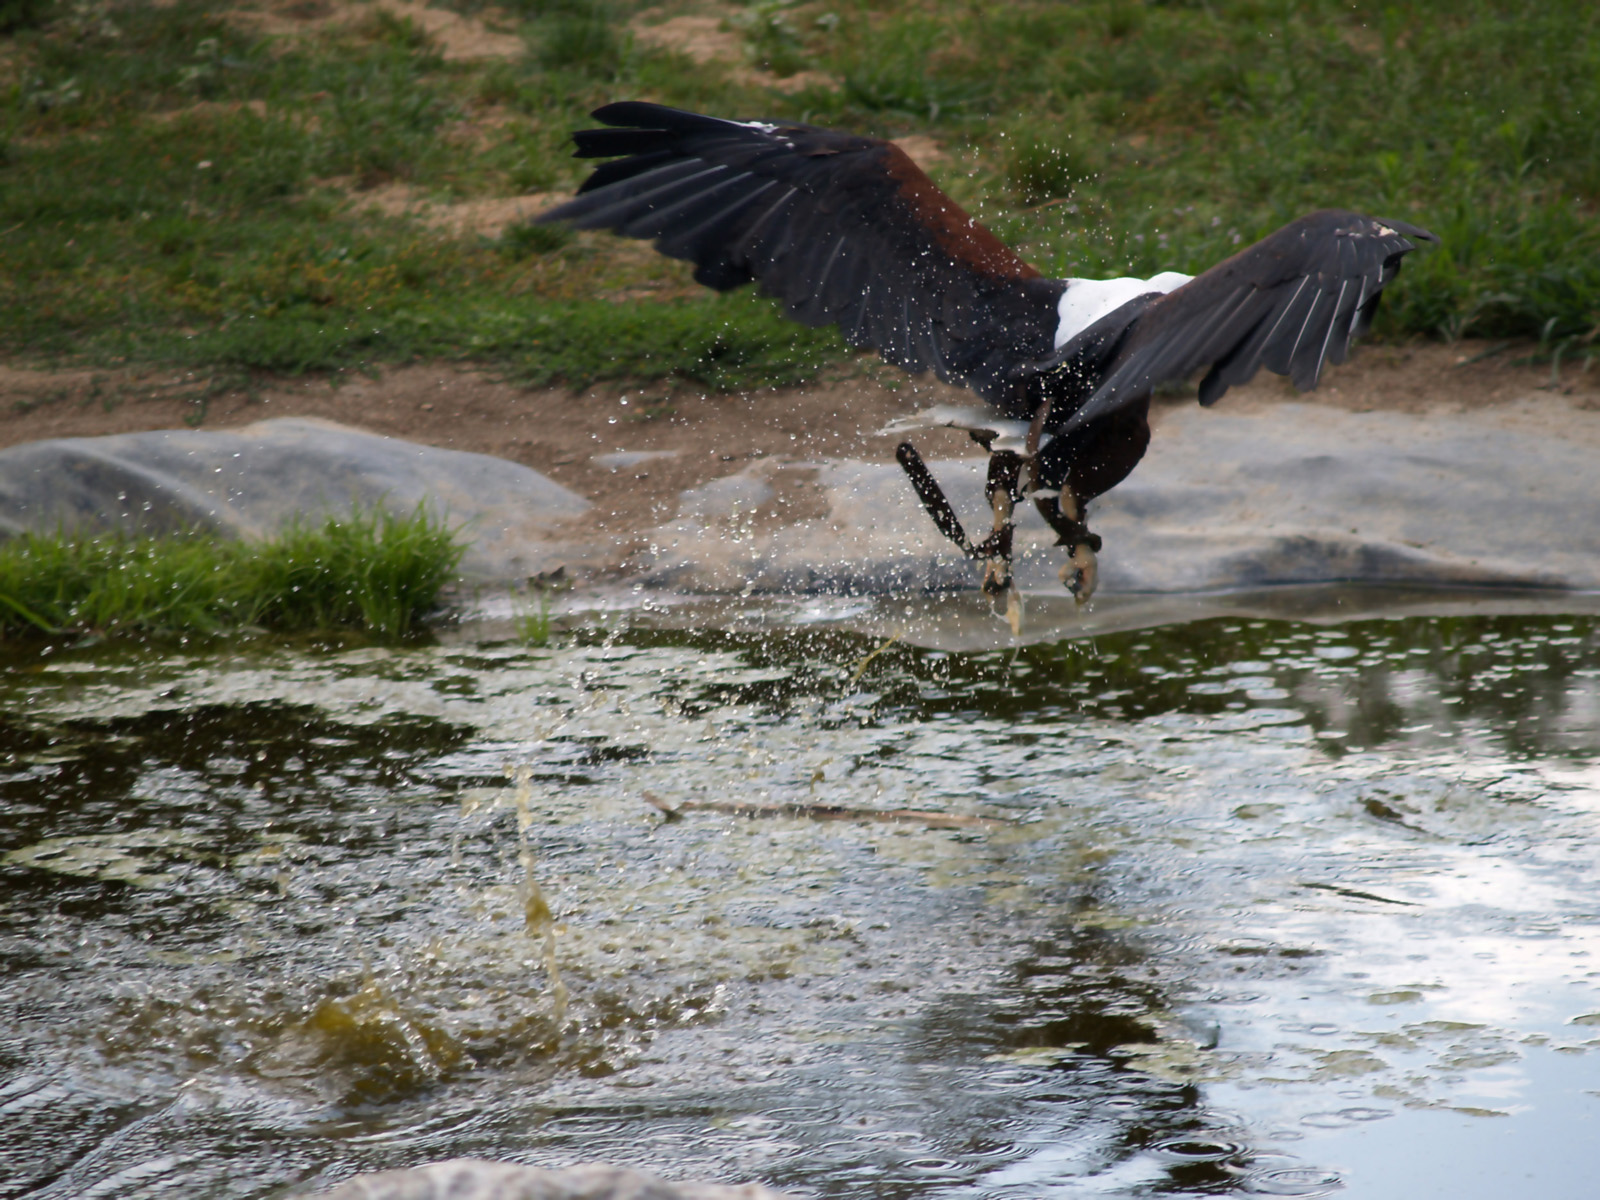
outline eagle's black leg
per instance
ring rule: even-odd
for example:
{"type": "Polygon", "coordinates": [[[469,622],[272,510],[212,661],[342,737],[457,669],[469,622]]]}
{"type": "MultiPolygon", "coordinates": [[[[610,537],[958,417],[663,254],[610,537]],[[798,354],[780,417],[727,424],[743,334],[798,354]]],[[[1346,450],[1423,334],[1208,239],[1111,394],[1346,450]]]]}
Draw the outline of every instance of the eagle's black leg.
{"type": "Polygon", "coordinates": [[[906,441],[897,447],[896,456],[937,528],[968,556],[985,560],[982,589],[993,597],[1014,591],[1011,566],[1013,553],[1014,529],[1013,516],[1016,502],[1022,498],[1021,483],[1023,458],[1011,450],[991,452],[985,490],[993,515],[992,531],[982,542],[975,544],[969,539],[946,495],[913,446],[906,441]]]}
{"type": "Polygon", "coordinates": [[[1125,478],[1141,458],[1149,442],[1148,399],[1055,441],[1041,451],[1040,438],[1053,402],[1047,397],[1036,410],[1027,442],[1030,482],[1027,492],[1047,523],[1057,533],[1057,544],[1066,547],[1069,559],[1062,565],[1059,576],[1080,606],[1091,598],[1097,586],[1097,555],[1103,543],[1100,537],[1089,530],[1084,519],[1086,503],[1125,478]],[[1047,488],[1038,485],[1045,470],[1060,481],[1059,486],[1047,488]]]}
{"type": "MultiPolygon", "coordinates": [[[[989,535],[976,545],[968,538],[949,500],[913,446],[907,441],[897,447],[896,456],[937,528],[967,555],[984,560],[982,591],[993,597],[1010,594],[1007,615],[1015,627],[1020,625],[1020,603],[1016,596],[1013,575],[1015,504],[1024,498],[1032,498],[1042,516],[1057,535],[1057,544],[1067,548],[1068,560],[1061,568],[1060,578],[1080,604],[1087,602],[1097,587],[1097,555],[1102,541],[1084,523],[1084,499],[1105,489],[1093,472],[1080,481],[1072,469],[1062,470],[1060,487],[1042,487],[1040,446],[1043,430],[1053,403],[1048,397],[1036,407],[1023,452],[993,448],[994,431],[969,429],[970,436],[990,452],[985,491],[994,518],[989,535]]],[[[1134,414],[1144,438],[1124,437],[1133,453],[1119,455],[1115,464],[1105,454],[1090,461],[1097,464],[1104,457],[1109,467],[1120,467],[1113,483],[1131,469],[1148,440],[1148,430],[1139,412],[1134,414]]]]}
{"type": "Polygon", "coordinates": [[[985,492],[993,513],[992,534],[974,548],[975,554],[986,559],[982,587],[986,594],[997,596],[1005,593],[1011,588],[1014,529],[1013,515],[1016,501],[1021,498],[1020,484],[1023,458],[1013,451],[1003,450],[990,453],[985,492]]]}
{"type": "Polygon", "coordinates": [[[954,543],[967,555],[977,557],[977,551],[968,538],[952,506],[916,449],[908,441],[897,445],[896,457],[912,484],[922,504],[941,533],[954,543]]]}

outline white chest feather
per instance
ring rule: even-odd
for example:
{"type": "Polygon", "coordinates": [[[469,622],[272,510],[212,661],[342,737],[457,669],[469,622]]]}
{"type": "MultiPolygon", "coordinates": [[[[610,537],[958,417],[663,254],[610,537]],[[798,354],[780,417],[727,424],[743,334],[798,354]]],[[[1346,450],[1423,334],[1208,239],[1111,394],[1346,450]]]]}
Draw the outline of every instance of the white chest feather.
{"type": "Polygon", "coordinates": [[[1128,301],[1151,292],[1169,293],[1193,277],[1169,270],[1147,279],[1126,277],[1104,280],[1071,279],[1058,303],[1059,323],[1054,340],[1056,348],[1060,348],[1080,332],[1128,301]]]}

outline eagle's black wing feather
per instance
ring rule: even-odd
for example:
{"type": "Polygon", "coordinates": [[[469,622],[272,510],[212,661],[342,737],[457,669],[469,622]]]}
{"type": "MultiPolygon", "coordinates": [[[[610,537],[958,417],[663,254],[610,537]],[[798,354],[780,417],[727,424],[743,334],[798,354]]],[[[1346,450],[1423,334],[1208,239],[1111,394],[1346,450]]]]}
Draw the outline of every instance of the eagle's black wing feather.
{"type": "MultiPolygon", "coordinates": [[[[1382,289],[1395,277],[1405,254],[1416,248],[1415,240],[1437,241],[1431,233],[1396,220],[1382,222],[1352,212],[1325,210],[1300,218],[1165,295],[1152,296],[1127,308],[1125,331],[1097,366],[1100,377],[1081,404],[1051,420],[1051,429],[1067,433],[1147,397],[1159,383],[1184,379],[1204,366],[1210,368],[1198,387],[1201,404],[1214,404],[1229,387],[1249,381],[1261,366],[1288,377],[1303,391],[1315,387],[1325,362],[1343,362],[1351,341],[1369,327],[1382,289]]],[[[1044,363],[1024,369],[1042,375],[1085,358],[1087,329],[1044,363]]],[[[1095,335],[1106,345],[1104,329],[1095,335]]]]}
{"type": "Polygon", "coordinates": [[[836,322],[847,340],[911,371],[931,370],[1004,406],[1014,406],[1018,361],[1039,361],[1051,355],[1063,282],[1045,279],[945,196],[894,143],[793,124],[727,121],[639,101],[606,105],[592,115],[611,127],[574,134],[579,158],[623,156],[596,168],[573,199],[539,218],[654,240],[660,252],[695,263],[697,281],[722,291],[753,280],[795,319],[813,327],[836,322]]]}

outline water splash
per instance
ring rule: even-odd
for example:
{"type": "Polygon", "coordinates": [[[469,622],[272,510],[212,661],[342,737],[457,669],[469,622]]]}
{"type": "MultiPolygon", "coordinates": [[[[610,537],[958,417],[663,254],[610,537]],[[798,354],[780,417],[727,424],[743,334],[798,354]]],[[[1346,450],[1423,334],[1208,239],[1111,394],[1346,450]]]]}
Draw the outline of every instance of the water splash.
{"type": "Polygon", "coordinates": [[[507,774],[513,781],[513,800],[517,816],[517,832],[522,844],[517,855],[523,871],[523,906],[525,931],[530,939],[542,943],[545,967],[550,983],[553,1023],[558,1031],[566,1020],[568,993],[560,974],[556,953],[556,935],[566,929],[558,926],[536,875],[536,856],[527,839],[534,824],[533,771],[528,765],[507,767],[507,774]]]}

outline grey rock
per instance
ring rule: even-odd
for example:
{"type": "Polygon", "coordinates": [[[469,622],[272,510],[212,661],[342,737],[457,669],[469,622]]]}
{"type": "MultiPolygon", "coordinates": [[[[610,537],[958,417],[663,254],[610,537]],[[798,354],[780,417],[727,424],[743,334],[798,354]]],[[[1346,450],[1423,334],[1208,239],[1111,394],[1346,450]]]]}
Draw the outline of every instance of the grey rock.
{"type": "Polygon", "coordinates": [[[757,1184],[730,1186],[701,1183],[672,1183],[642,1172],[598,1164],[584,1165],[557,1171],[479,1160],[459,1159],[407,1169],[358,1176],[322,1196],[319,1200],[785,1200],[782,1195],[757,1184]]]}
{"type": "Polygon", "coordinates": [[[1231,414],[1179,409],[1160,426],[1147,460],[1125,483],[1095,504],[1092,524],[1106,539],[1101,581],[1107,592],[1170,592],[1342,581],[1395,585],[1597,588],[1600,582],[1600,425],[1591,414],[1574,413],[1568,439],[1519,427],[1494,410],[1452,415],[1348,412],[1316,405],[1286,403],[1261,413],[1231,414]]]}
{"type": "MultiPolygon", "coordinates": [[[[1600,416],[1512,406],[1447,416],[1345,411],[1321,405],[1284,403],[1252,412],[1165,411],[1148,455],[1128,480],[1090,507],[1091,526],[1104,537],[1099,596],[1174,595],[1338,582],[1388,586],[1600,589],[1600,416]]],[[[268,535],[289,520],[382,505],[405,512],[424,502],[460,525],[469,543],[462,574],[472,581],[514,581],[566,566],[574,574],[615,567],[615,550],[564,539],[589,503],[530,468],[496,458],[423,446],[312,420],[286,418],[231,431],[174,431],[40,442],[0,451],[0,536],[28,529],[163,531],[196,527],[239,536],[268,535]]],[[[705,593],[863,595],[976,588],[979,570],[937,534],[896,465],[845,460],[810,463],[761,459],[739,473],[682,493],[677,519],[654,530],[626,569],[642,585],[705,593]]],[[[1042,597],[1065,595],[1055,575],[1063,554],[1031,505],[1019,512],[1017,577],[1024,590],[1042,597]]],[[[974,537],[987,527],[981,458],[931,463],[974,537]]],[[[604,457],[620,470],[648,460],[625,452],[604,457]]]]}
{"type": "MultiPolygon", "coordinates": [[[[736,475],[682,493],[678,519],[653,532],[650,554],[639,562],[646,585],[696,591],[873,593],[889,591],[954,589],[973,586],[977,577],[971,563],[935,530],[897,466],[849,460],[814,463],[760,460],[736,475]],[[811,493],[807,507],[825,509],[826,515],[789,520],[782,510],[786,502],[793,505],[797,489],[811,493]]],[[[983,463],[976,460],[947,460],[930,463],[957,509],[975,520],[983,513],[983,463]]],[[[1019,527],[1018,546],[1042,549],[1052,540],[1042,521],[1030,509],[1019,527]]]]}
{"type": "MultiPolygon", "coordinates": [[[[1354,413],[1317,405],[1285,403],[1261,412],[1232,414],[1183,409],[1164,416],[1147,457],[1128,480],[1091,506],[1090,525],[1103,536],[1100,595],[1193,592],[1325,583],[1598,589],[1600,581],[1600,420],[1577,413],[1565,437],[1522,426],[1496,411],[1444,417],[1397,413],[1354,413]]],[[[862,462],[782,463],[762,460],[737,475],[684,494],[679,518],[656,531],[643,570],[646,583],[698,591],[871,593],[976,587],[979,570],[937,534],[897,466],[862,462]],[[803,472],[826,514],[785,522],[764,511],[794,491],[803,472]]],[[[1063,553],[1030,505],[1018,522],[1018,583],[1038,594],[1062,591],[1055,574],[1063,553]]],[[[986,531],[981,459],[930,463],[973,536],[986,531]]]]}
{"type": "Polygon", "coordinates": [[[316,420],[295,418],[264,421],[233,431],[165,431],[29,443],[0,451],[0,536],[64,529],[91,533],[113,530],[144,534],[200,529],[231,536],[258,537],[273,533],[292,520],[346,514],[356,507],[408,513],[422,503],[463,529],[470,546],[461,569],[468,579],[501,580],[531,575],[554,566],[563,553],[551,540],[554,527],[588,509],[588,501],[528,467],[494,457],[424,446],[316,420]]]}

